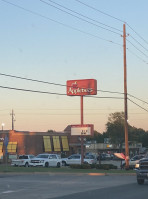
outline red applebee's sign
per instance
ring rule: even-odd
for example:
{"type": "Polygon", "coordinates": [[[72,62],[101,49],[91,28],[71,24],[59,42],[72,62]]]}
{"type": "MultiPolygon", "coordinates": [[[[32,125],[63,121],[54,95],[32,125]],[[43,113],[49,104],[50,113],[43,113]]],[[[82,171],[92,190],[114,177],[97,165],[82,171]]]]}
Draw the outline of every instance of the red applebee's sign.
{"type": "Polygon", "coordinates": [[[67,83],[67,95],[72,96],[77,96],[92,95],[96,95],[97,93],[97,80],[93,79],[85,79],[83,80],[68,80],[67,83]]]}

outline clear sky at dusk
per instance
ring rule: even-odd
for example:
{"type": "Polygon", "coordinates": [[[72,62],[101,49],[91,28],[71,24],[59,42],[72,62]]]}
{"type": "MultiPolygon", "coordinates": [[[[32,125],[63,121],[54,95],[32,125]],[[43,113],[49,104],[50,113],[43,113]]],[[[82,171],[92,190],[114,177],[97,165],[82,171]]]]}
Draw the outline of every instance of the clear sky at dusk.
{"type": "Polygon", "coordinates": [[[148,130],[148,95],[147,91],[148,79],[148,26],[147,24],[148,14],[147,10],[148,6],[148,0],[126,0],[124,1],[118,0],[41,0],[0,0],[0,22],[1,26],[0,49],[0,64],[0,123],[5,123],[4,129],[11,129],[11,118],[10,114],[13,108],[15,115],[15,130],[30,131],[46,131],[52,129],[56,131],[63,131],[67,125],[76,124],[80,124],[80,97],[72,97],[66,96],[66,85],[66,80],[81,79],[96,79],[98,91],[97,98],[89,97],[84,97],[84,123],[89,124],[94,124],[94,128],[99,132],[105,131],[105,125],[107,122],[109,114],[118,111],[124,111],[124,99],[115,99],[115,97],[123,98],[123,94],[112,93],[103,91],[119,92],[124,93],[123,74],[123,23],[126,22],[127,40],[127,89],[129,94],[135,97],[129,96],[132,101],[128,101],[128,109],[129,123],[133,126],[148,130]],[[16,76],[53,83],[62,85],[46,84],[9,77],[1,74],[16,76]],[[29,92],[7,89],[2,87],[25,89],[48,92],[58,94],[48,94],[29,92]],[[114,97],[112,98],[98,98],[100,97],[114,97]],[[137,100],[136,97],[144,101],[137,100]]]}

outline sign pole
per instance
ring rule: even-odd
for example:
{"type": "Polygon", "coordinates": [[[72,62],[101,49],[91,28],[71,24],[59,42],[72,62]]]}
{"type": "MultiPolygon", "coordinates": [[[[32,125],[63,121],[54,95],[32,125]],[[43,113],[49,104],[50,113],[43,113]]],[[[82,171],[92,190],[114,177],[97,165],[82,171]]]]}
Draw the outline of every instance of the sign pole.
{"type": "MultiPolygon", "coordinates": [[[[84,144],[83,131],[81,133],[81,166],[83,164],[84,158],[84,153],[83,146],[84,144]]],[[[81,104],[81,125],[83,125],[83,96],[80,96],[81,104]]]]}

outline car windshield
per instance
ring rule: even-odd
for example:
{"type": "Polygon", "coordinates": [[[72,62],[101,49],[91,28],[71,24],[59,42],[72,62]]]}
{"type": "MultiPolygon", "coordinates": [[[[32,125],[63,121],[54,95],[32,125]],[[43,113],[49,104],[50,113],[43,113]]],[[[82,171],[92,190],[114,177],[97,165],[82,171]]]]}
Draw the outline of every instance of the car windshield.
{"type": "Polygon", "coordinates": [[[19,159],[28,159],[28,156],[22,155],[23,156],[19,156],[19,159]]]}
{"type": "Polygon", "coordinates": [[[88,155],[90,156],[86,156],[85,159],[94,159],[94,156],[92,155],[88,155]]]}
{"type": "Polygon", "coordinates": [[[37,158],[48,158],[48,155],[42,155],[40,154],[35,157],[37,158]]]}

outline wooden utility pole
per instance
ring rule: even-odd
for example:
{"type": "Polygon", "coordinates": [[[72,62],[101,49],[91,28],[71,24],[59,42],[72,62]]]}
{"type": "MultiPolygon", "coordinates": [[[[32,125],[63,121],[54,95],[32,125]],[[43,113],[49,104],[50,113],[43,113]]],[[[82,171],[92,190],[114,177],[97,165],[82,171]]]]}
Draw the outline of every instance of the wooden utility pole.
{"type": "Polygon", "coordinates": [[[10,114],[12,117],[12,130],[14,130],[14,121],[15,121],[14,117],[15,115],[13,110],[12,108],[12,113],[10,114]]]}
{"type": "Polygon", "coordinates": [[[125,122],[124,120],[125,132],[125,147],[126,163],[126,169],[129,169],[129,153],[128,138],[128,124],[127,119],[128,121],[127,105],[127,74],[126,59],[126,28],[124,23],[123,26],[123,43],[124,59],[124,111],[125,119],[124,117],[125,122]]]}

